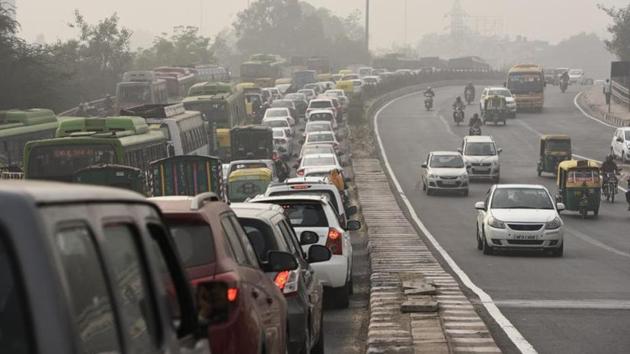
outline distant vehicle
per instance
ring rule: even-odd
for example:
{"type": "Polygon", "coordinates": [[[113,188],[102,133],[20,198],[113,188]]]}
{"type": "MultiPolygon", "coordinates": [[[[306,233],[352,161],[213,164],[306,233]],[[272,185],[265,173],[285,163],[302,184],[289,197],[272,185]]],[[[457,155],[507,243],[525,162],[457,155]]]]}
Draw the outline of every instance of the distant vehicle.
{"type": "Polygon", "coordinates": [[[58,125],[57,118],[52,110],[44,109],[28,109],[26,110],[16,110],[0,111],[0,170],[4,169],[9,170],[18,171],[22,169],[24,154],[24,147],[27,142],[37,140],[54,138],[58,125]]]}
{"type": "Polygon", "coordinates": [[[167,157],[167,140],[162,130],[150,130],[144,118],[138,117],[108,117],[106,118],[67,118],[60,121],[56,138],[32,141],[28,142],[25,147],[24,164],[25,178],[71,182],[75,172],[90,166],[100,164],[115,164],[135,167],[145,171],[150,162],[167,157]]]}
{"type": "Polygon", "coordinates": [[[197,82],[198,79],[194,72],[189,68],[177,67],[158,67],[153,70],[157,78],[166,81],[168,95],[170,103],[180,102],[182,98],[186,96],[190,87],[197,82]]]}
{"type": "Polygon", "coordinates": [[[306,118],[308,119],[311,113],[316,110],[330,110],[333,114],[335,119],[337,119],[337,110],[334,105],[331,99],[327,98],[318,98],[310,101],[306,113],[306,118]]]}
{"type": "Polygon", "coordinates": [[[288,160],[293,154],[293,137],[288,134],[286,128],[273,128],[273,137],[274,149],[279,153],[280,157],[288,160]]]}
{"type": "Polygon", "coordinates": [[[304,155],[296,172],[297,176],[307,176],[310,169],[316,169],[319,171],[327,171],[329,172],[335,169],[341,172],[343,171],[343,168],[338,160],[336,154],[318,154],[314,155],[304,155]]]}
{"type": "MultiPolygon", "coordinates": [[[[105,353],[209,353],[208,335],[198,319],[210,320],[196,305],[183,269],[158,209],[139,194],[115,188],[35,182],[0,182],[0,222],[2,229],[0,247],[0,271],[2,275],[2,293],[0,326],[2,351],[6,353],[30,353],[34,354],[98,352],[105,353]]],[[[227,293],[223,292],[203,303],[213,310],[225,300],[227,293]]],[[[196,289],[203,289],[208,284],[203,281],[196,289]]]]}
{"type": "Polygon", "coordinates": [[[309,89],[314,91],[315,93],[315,95],[317,95],[323,92],[322,86],[317,82],[313,83],[305,84],[303,89],[309,89]]]}
{"type": "Polygon", "coordinates": [[[201,112],[205,121],[209,123],[209,128],[226,129],[245,124],[247,116],[243,91],[233,90],[229,84],[208,82],[203,82],[193,85],[190,89],[187,96],[182,102],[186,110],[201,112]]]}
{"type": "MultiPolygon", "coordinates": [[[[331,123],[327,121],[312,121],[308,123],[307,123],[304,129],[303,137],[304,135],[304,138],[307,134],[315,132],[319,132],[321,131],[334,133],[334,130],[331,123]]],[[[312,114],[311,117],[313,116],[312,114]]]]}
{"type": "Polygon", "coordinates": [[[310,88],[308,89],[302,89],[297,91],[297,93],[303,94],[306,98],[308,102],[309,101],[314,98],[317,97],[317,94],[314,89],[310,89],[310,88]]]}
{"type": "Polygon", "coordinates": [[[307,97],[303,94],[299,93],[291,93],[286,95],[285,96],[284,100],[285,99],[293,101],[296,108],[297,113],[297,117],[294,118],[302,117],[305,117],[306,110],[308,106],[308,101],[307,97]]]}
{"type": "Polygon", "coordinates": [[[353,79],[355,80],[351,80],[353,87],[353,93],[355,94],[359,94],[362,92],[364,84],[364,81],[359,79],[353,79]]]}
{"type": "Polygon", "coordinates": [[[288,117],[280,117],[278,118],[268,118],[262,121],[262,126],[268,127],[274,129],[283,129],[288,136],[293,136],[294,134],[293,126],[291,124],[288,117]]]}
{"type": "Polygon", "coordinates": [[[617,128],[613,136],[611,144],[611,151],[614,156],[621,159],[621,161],[625,163],[626,161],[630,160],[630,128],[626,127],[622,128],[617,128]]]}
{"type": "Polygon", "coordinates": [[[503,150],[497,147],[493,138],[489,136],[466,136],[463,140],[461,149],[457,150],[461,152],[468,171],[469,179],[476,178],[491,179],[494,183],[498,183],[500,179],[500,164],[499,155],[503,150]]]}
{"type": "Polygon", "coordinates": [[[513,94],[518,110],[532,110],[541,112],[544,105],[544,92],[545,82],[543,69],[541,66],[533,64],[522,64],[513,66],[509,71],[507,79],[506,87],[513,94]]]}
{"type": "Polygon", "coordinates": [[[321,132],[315,132],[307,134],[305,140],[304,145],[318,144],[331,144],[338,154],[340,150],[340,145],[336,138],[335,134],[331,132],[325,132],[319,131],[321,132]]]}
{"type": "Polygon", "coordinates": [[[365,85],[372,86],[376,86],[381,80],[378,76],[367,76],[362,79],[365,85]]]}
{"type": "Polygon", "coordinates": [[[270,106],[270,108],[288,108],[290,111],[292,117],[294,118],[298,117],[298,112],[297,107],[295,103],[292,99],[278,99],[280,100],[275,100],[270,106]]]}
{"type": "Polygon", "coordinates": [[[231,160],[260,159],[272,159],[273,155],[273,133],[271,128],[260,126],[246,126],[233,128],[230,133],[231,147],[231,160]]]}
{"type": "Polygon", "coordinates": [[[494,185],[488,193],[484,202],[478,202],[474,205],[478,212],[476,224],[476,230],[477,248],[487,255],[493,254],[496,250],[518,250],[529,249],[549,251],[555,256],[561,257],[563,253],[563,239],[564,225],[558,213],[564,209],[563,203],[556,203],[545,186],[535,185],[494,185]]]}
{"type": "Polygon", "coordinates": [[[307,70],[303,71],[297,71],[293,73],[292,80],[292,87],[296,90],[302,89],[307,84],[313,83],[317,82],[316,71],[312,70],[307,70]]]}
{"type": "Polygon", "coordinates": [[[226,68],[216,65],[196,65],[195,68],[197,71],[197,75],[200,81],[221,82],[229,82],[231,78],[229,72],[226,68]]]}
{"type": "Polygon", "coordinates": [[[517,105],[515,100],[511,93],[508,89],[501,87],[491,87],[483,89],[480,99],[480,111],[482,114],[484,109],[486,100],[490,97],[495,96],[500,96],[505,98],[506,107],[509,111],[511,118],[515,118],[517,113],[517,105]]]}
{"type": "Polygon", "coordinates": [[[352,74],[347,74],[342,76],[341,81],[347,81],[356,80],[360,80],[360,78],[358,74],[350,73],[352,74]]]}
{"type": "Polygon", "coordinates": [[[370,67],[360,67],[358,70],[358,75],[360,78],[364,78],[372,75],[373,69],[370,67]]]}
{"type": "Polygon", "coordinates": [[[280,118],[284,118],[288,119],[289,122],[292,127],[296,124],[295,119],[292,117],[291,112],[288,108],[280,107],[279,108],[273,107],[275,108],[270,108],[266,110],[263,118],[263,122],[267,119],[280,118]]]}
{"type": "Polygon", "coordinates": [[[305,144],[302,146],[298,160],[299,162],[304,156],[314,154],[337,154],[338,158],[343,155],[341,152],[337,152],[334,147],[332,143],[326,143],[318,144],[312,143],[314,144],[305,144]]]}
{"type": "Polygon", "coordinates": [[[117,84],[116,89],[116,101],[119,109],[127,108],[147,104],[165,104],[169,103],[169,96],[166,81],[157,77],[155,73],[151,71],[130,71],[124,73],[122,81],[117,84]]]}
{"type": "Polygon", "coordinates": [[[276,55],[270,54],[255,54],[250,57],[249,60],[241,64],[240,73],[241,82],[253,82],[263,87],[273,86],[275,84],[275,80],[282,77],[283,71],[287,64],[286,60],[276,55]]]}
{"type": "Polygon", "coordinates": [[[338,126],[338,122],[334,117],[334,113],[329,109],[318,109],[316,110],[312,110],[307,121],[307,125],[313,122],[327,122],[331,124],[333,130],[336,130],[338,126]]]}
{"type": "Polygon", "coordinates": [[[207,156],[176,156],[154,161],[151,163],[147,174],[151,180],[151,196],[187,196],[196,195],[207,192],[215,193],[221,200],[225,200],[226,196],[226,186],[223,180],[224,175],[221,160],[215,157],[207,156]]]}
{"type": "Polygon", "coordinates": [[[569,75],[569,83],[572,84],[580,84],[581,86],[584,76],[584,71],[581,69],[570,69],[568,73],[569,75]]]}
{"type": "Polygon", "coordinates": [[[332,90],[327,90],[324,94],[324,95],[337,98],[342,107],[343,112],[347,111],[347,109],[349,105],[349,100],[344,91],[344,90],[339,89],[336,89],[332,90]]]}
{"type": "Polygon", "coordinates": [[[306,66],[307,66],[309,70],[313,70],[320,74],[329,73],[330,73],[331,69],[331,67],[329,59],[325,57],[311,57],[306,60],[306,66]]]}
{"type": "Polygon", "coordinates": [[[467,196],[469,191],[469,178],[466,166],[464,162],[463,158],[459,152],[435,151],[428,154],[426,161],[422,165],[423,170],[421,178],[422,187],[426,194],[430,196],[433,192],[442,191],[455,191],[467,196]]]}

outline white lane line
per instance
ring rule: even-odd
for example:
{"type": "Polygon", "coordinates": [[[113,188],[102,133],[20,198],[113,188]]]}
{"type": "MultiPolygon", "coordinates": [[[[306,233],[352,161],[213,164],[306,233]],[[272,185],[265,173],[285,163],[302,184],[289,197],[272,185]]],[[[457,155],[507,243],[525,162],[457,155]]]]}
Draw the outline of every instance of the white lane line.
{"type": "Polygon", "coordinates": [[[625,257],[630,258],[630,253],[628,253],[607,245],[598,240],[591,237],[579,231],[575,230],[571,228],[565,227],[565,230],[569,231],[572,235],[586,242],[615,254],[625,257]]]}
{"type": "Polygon", "coordinates": [[[587,118],[592,120],[600,124],[611,128],[615,128],[616,129],[617,127],[594,117],[588,113],[579,105],[578,101],[579,97],[583,94],[583,92],[579,92],[574,98],[574,104],[577,109],[587,118]]]}
{"type": "Polygon", "coordinates": [[[498,306],[512,308],[529,308],[552,309],[585,309],[608,310],[630,310],[630,301],[626,300],[601,300],[597,299],[591,300],[541,300],[519,299],[512,299],[510,300],[500,300],[494,301],[498,306]]]}
{"type": "Polygon", "coordinates": [[[444,125],[446,129],[449,134],[458,138],[459,136],[455,133],[453,131],[450,125],[443,115],[438,111],[435,112],[438,113],[434,116],[436,116],[441,120],[444,125]]]}
{"type": "Polygon", "coordinates": [[[415,92],[397,98],[383,105],[375,114],[374,119],[375,133],[382,156],[390,177],[395,186],[398,193],[405,204],[414,222],[420,229],[435,249],[440,253],[443,258],[455,273],[464,285],[478,296],[482,304],[490,315],[521,353],[537,353],[531,344],[527,341],[513,324],[508,320],[494,303],[492,298],[484,291],[475,284],[471,280],[466,273],[462,270],[448,253],[438,242],[417,215],[414,208],[405,194],[388,160],[387,155],[382,140],[378,123],[378,119],[382,111],[394,103],[407,97],[420,94],[415,92]]]}

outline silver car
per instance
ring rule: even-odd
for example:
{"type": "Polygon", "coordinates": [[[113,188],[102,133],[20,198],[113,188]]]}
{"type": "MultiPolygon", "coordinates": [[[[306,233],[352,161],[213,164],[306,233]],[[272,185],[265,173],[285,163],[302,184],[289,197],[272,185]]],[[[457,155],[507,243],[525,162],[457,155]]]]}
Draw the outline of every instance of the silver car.
{"type": "Polygon", "coordinates": [[[467,196],[469,192],[469,176],[463,158],[459,152],[439,151],[428,153],[426,162],[422,164],[423,170],[421,180],[423,190],[429,195],[436,191],[455,191],[467,196]]]}

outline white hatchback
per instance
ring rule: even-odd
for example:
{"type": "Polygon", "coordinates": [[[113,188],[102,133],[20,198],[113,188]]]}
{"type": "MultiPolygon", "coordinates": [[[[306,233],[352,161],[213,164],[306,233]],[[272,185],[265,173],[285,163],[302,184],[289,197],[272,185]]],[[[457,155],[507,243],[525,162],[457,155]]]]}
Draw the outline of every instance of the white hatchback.
{"type": "Polygon", "coordinates": [[[630,127],[625,127],[616,129],[611,144],[611,148],[612,154],[616,157],[620,158],[624,162],[630,160],[630,127]]]}
{"type": "Polygon", "coordinates": [[[474,205],[478,212],[476,229],[477,241],[477,248],[487,255],[491,254],[497,249],[513,250],[530,249],[550,251],[552,255],[559,257],[563,256],[563,222],[558,214],[566,207],[561,203],[555,203],[549,192],[543,185],[494,185],[487,194],[485,201],[478,202],[474,205]]]}
{"type": "Polygon", "coordinates": [[[436,191],[457,191],[466,196],[469,191],[469,179],[465,163],[459,152],[439,151],[429,153],[426,162],[422,164],[423,171],[421,181],[423,190],[429,195],[436,191]]]}
{"type": "Polygon", "coordinates": [[[457,149],[462,155],[467,168],[470,179],[474,178],[485,179],[490,179],[497,183],[500,181],[500,166],[499,155],[503,150],[497,147],[493,138],[489,136],[466,136],[463,140],[461,149],[457,149]]]}

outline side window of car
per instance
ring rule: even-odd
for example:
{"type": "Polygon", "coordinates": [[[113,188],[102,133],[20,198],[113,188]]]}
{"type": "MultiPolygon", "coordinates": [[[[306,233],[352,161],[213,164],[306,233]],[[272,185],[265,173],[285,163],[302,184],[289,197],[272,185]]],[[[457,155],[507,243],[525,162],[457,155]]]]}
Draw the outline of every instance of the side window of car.
{"type": "Polygon", "coordinates": [[[231,222],[233,226],[235,231],[239,238],[242,245],[243,245],[243,249],[250,265],[255,266],[259,266],[258,258],[247,236],[247,235],[238,221],[237,217],[233,214],[229,214],[228,218],[231,222]]]}
{"type": "Polygon", "coordinates": [[[228,217],[228,215],[221,216],[221,224],[227,240],[230,246],[231,250],[234,255],[236,260],[239,264],[243,264],[248,265],[249,263],[245,255],[241,241],[239,240],[239,236],[236,232],[231,222],[228,217]]]}
{"type": "Polygon", "coordinates": [[[72,310],[77,331],[77,339],[81,347],[79,351],[84,353],[99,352],[120,352],[119,341],[116,330],[116,320],[114,316],[100,255],[97,251],[92,234],[85,224],[77,224],[59,228],[55,235],[54,244],[59,254],[63,273],[65,277],[67,294],[72,310]]]}
{"type": "Polygon", "coordinates": [[[29,330],[28,321],[29,316],[25,308],[23,290],[19,282],[19,275],[18,270],[14,262],[13,254],[4,243],[5,239],[0,227],[0,285],[0,315],[0,344],[0,348],[8,353],[23,354],[34,352],[32,334],[29,330]]]}
{"type": "Polygon", "coordinates": [[[146,352],[160,341],[159,324],[156,313],[156,302],[152,295],[145,257],[139,246],[139,235],[135,227],[130,224],[117,223],[105,225],[103,229],[106,240],[105,249],[113,271],[113,280],[120,293],[122,318],[124,329],[127,333],[130,340],[131,352],[146,352]]]}
{"type": "Polygon", "coordinates": [[[283,219],[278,225],[289,246],[293,254],[298,254],[304,256],[300,245],[296,235],[292,227],[283,219]]]}

